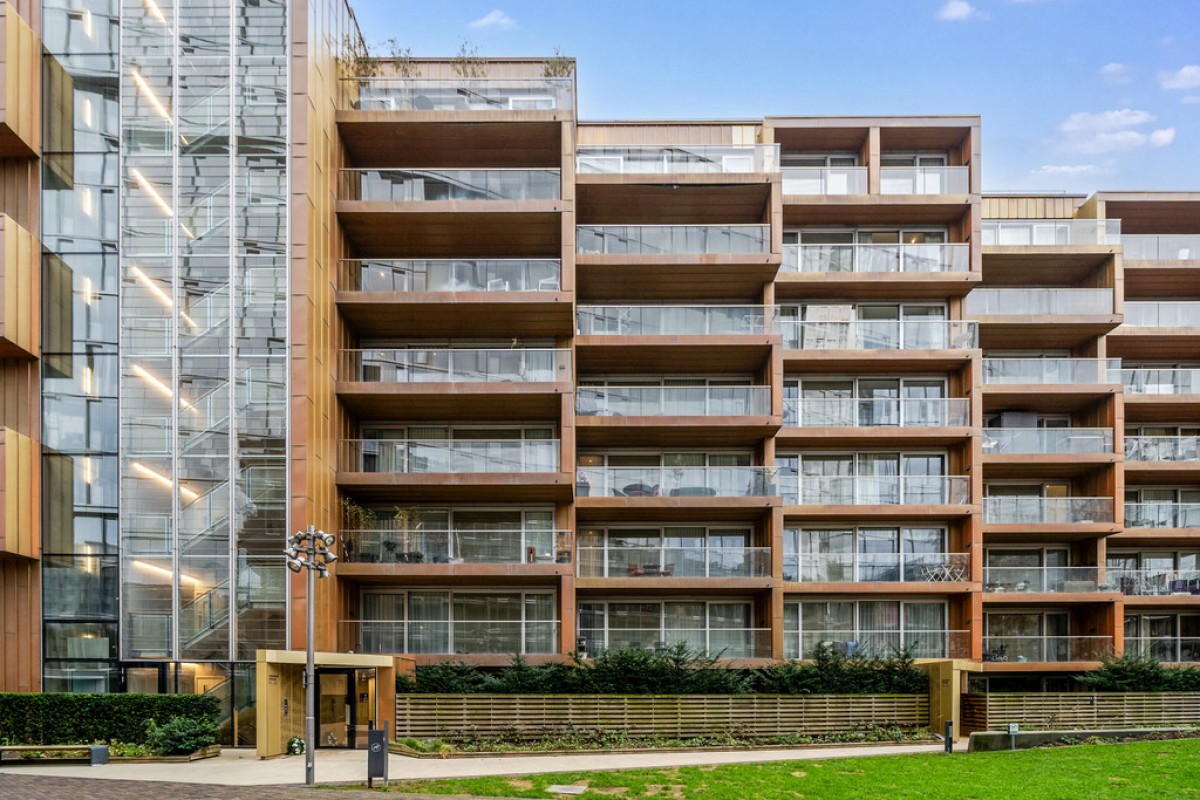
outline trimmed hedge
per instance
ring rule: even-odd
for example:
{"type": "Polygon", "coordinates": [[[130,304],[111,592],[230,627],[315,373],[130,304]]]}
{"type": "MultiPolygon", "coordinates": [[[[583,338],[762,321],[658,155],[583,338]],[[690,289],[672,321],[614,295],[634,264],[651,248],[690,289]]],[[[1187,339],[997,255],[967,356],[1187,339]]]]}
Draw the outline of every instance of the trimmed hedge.
{"type": "Polygon", "coordinates": [[[398,693],[449,694],[501,694],[732,695],[757,693],[798,695],[809,694],[922,694],[928,691],[928,675],[914,665],[910,652],[898,651],[890,657],[846,657],[825,646],[819,647],[812,661],[801,663],[782,662],[760,669],[729,668],[718,665],[717,659],[700,656],[682,644],[661,651],[611,650],[592,660],[576,659],[574,665],[555,662],[533,668],[521,656],[514,656],[510,666],[491,670],[451,660],[416,667],[414,679],[404,675],[397,676],[398,693]]]}
{"type": "Polygon", "coordinates": [[[219,698],[204,695],[98,694],[48,693],[36,694],[0,693],[0,742],[22,745],[84,744],[115,740],[129,744],[148,744],[147,720],[162,726],[176,716],[209,724],[216,724],[220,710],[219,698]]]}
{"type": "Polygon", "coordinates": [[[1178,667],[1167,667],[1150,655],[1126,654],[1121,656],[1105,658],[1100,668],[1075,677],[1076,681],[1096,692],[1200,692],[1200,669],[1188,666],[1178,667]]]}

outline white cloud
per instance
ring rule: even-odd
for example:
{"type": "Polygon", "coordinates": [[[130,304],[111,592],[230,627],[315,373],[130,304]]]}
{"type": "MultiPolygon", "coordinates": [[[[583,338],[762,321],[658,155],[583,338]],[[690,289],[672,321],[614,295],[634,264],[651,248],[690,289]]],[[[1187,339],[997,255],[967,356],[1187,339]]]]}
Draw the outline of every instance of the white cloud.
{"type": "Polygon", "coordinates": [[[512,30],[518,27],[515,20],[499,9],[495,9],[482,17],[471,21],[468,25],[469,28],[476,29],[495,28],[501,30],[512,30]]]}
{"type": "Polygon", "coordinates": [[[1100,74],[1106,83],[1113,85],[1121,85],[1130,83],[1129,70],[1127,65],[1117,62],[1112,62],[1103,66],[1099,71],[1100,74]]]}
{"type": "Polygon", "coordinates": [[[1033,174],[1038,174],[1050,176],[1075,175],[1094,173],[1098,171],[1099,167],[1094,164],[1080,164],[1078,165],[1044,165],[1035,170],[1033,174]]]}
{"type": "Polygon", "coordinates": [[[1191,95],[1183,97],[1182,102],[1185,104],[1193,105],[1200,104],[1200,95],[1191,95]]]}
{"type": "Polygon", "coordinates": [[[1180,90],[1200,88],[1200,65],[1187,65],[1173,72],[1165,71],[1159,73],[1159,79],[1161,87],[1166,90],[1180,90]]]}
{"type": "Polygon", "coordinates": [[[957,22],[966,21],[970,19],[983,16],[975,7],[965,0],[948,0],[939,10],[936,15],[939,20],[957,22]]]}
{"type": "Polygon", "coordinates": [[[1147,146],[1162,147],[1172,143],[1175,133],[1174,128],[1157,129],[1147,132],[1144,128],[1154,121],[1155,117],[1147,111],[1126,108],[1095,113],[1080,112],[1070,115],[1057,128],[1062,137],[1059,148],[1065,151],[1086,154],[1097,154],[1136,149],[1147,146]]]}

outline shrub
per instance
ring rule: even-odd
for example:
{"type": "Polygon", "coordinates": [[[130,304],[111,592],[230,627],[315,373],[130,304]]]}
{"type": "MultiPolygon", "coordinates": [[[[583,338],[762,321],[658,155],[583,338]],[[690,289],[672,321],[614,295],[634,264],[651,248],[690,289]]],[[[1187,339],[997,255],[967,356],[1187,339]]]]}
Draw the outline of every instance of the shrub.
{"type": "Polygon", "coordinates": [[[149,746],[158,753],[165,755],[183,755],[190,754],[216,743],[217,735],[217,726],[211,721],[177,716],[160,725],[153,720],[146,721],[146,733],[149,746]]]}
{"type": "Polygon", "coordinates": [[[1166,667],[1151,655],[1125,654],[1121,656],[1102,659],[1101,668],[1075,677],[1078,682],[1095,691],[1106,692],[1200,692],[1200,669],[1193,667],[1166,667]]]}
{"type": "Polygon", "coordinates": [[[183,717],[199,721],[216,722],[220,709],[219,698],[203,695],[91,694],[50,693],[32,694],[12,694],[0,694],[0,738],[26,745],[77,744],[116,740],[128,744],[147,744],[146,721],[151,720],[161,724],[175,717],[183,717]]]}
{"type": "Polygon", "coordinates": [[[815,652],[813,661],[806,663],[787,662],[770,666],[759,672],[759,685],[762,692],[780,694],[920,694],[928,691],[928,676],[914,665],[910,650],[899,650],[891,657],[851,657],[836,652],[828,645],[820,645],[815,652]]]}

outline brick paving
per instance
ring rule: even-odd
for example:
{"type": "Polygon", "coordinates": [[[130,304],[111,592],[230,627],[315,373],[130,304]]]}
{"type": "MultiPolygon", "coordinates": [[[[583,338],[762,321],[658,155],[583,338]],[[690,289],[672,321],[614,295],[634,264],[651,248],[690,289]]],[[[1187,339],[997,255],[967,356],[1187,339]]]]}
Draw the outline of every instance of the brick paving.
{"type": "Polygon", "coordinates": [[[0,775],[0,799],[5,800],[365,800],[391,800],[449,800],[447,795],[406,794],[296,787],[250,787],[140,781],[106,780],[27,775],[8,770],[0,775]]]}

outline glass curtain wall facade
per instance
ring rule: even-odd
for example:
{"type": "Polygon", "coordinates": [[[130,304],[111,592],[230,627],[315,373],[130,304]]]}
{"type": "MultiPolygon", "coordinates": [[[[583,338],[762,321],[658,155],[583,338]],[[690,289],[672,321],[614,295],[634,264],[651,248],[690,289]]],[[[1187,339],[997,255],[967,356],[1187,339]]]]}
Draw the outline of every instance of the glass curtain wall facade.
{"type": "Polygon", "coordinates": [[[118,163],[119,131],[118,86],[119,9],[116,0],[43,0],[42,19],[44,108],[57,110],[55,120],[63,125],[45,136],[42,176],[43,380],[42,409],[43,473],[43,684],[45,691],[114,691],[119,689],[118,646],[119,587],[118,574],[118,293],[118,163]]]}
{"type": "Polygon", "coordinates": [[[46,499],[73,493],[72,501],[47,502],[47,551],[46,689],[212,692],[226,703],[225,738],[230,743],[252,744],[238,737],[238,712],[252,707],[254,651],[285,645],[286,572],[281,552],[286,535],[289,10],[286,0],[45,0],[45,42],[70,75],[59,87],[75,105],[73,149],[47,161],[44,194],[48,278],[63,272],[72,282],[73,338],[46,361],[46,499]],[[65,587],[77,595],[57,604],[76,617],[86,608],[87,620],[59,620],[53,596],[65,587]],[[69,665],[52,660],[60,641],[64,653],[88,660],[69,665]],[[86,666],[92,679],[70,677],[86,666]]]}

